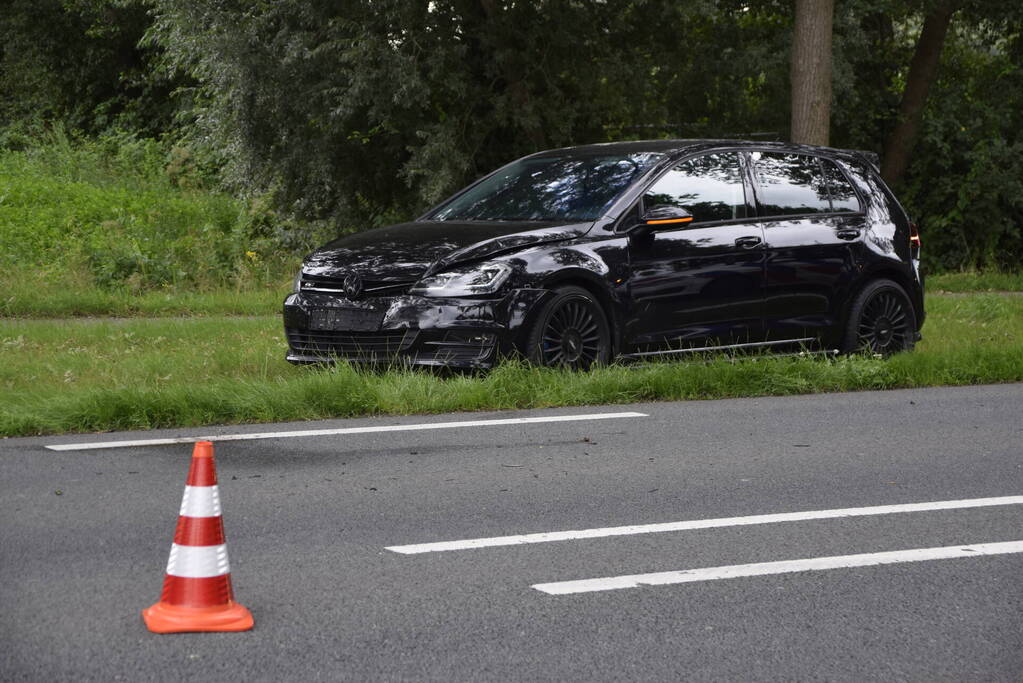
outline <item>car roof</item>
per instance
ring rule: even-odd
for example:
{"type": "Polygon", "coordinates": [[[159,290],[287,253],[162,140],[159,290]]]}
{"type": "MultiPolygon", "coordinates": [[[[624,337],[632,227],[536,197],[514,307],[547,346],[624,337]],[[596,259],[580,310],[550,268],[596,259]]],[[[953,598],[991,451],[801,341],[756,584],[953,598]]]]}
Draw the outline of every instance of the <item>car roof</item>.
{"type": "Polygon", "coordinates": [[[853,150],[779,142],[729,139],[661,139],[599,143],[553,149],[540,152],[529,156],[539,157],[568,154],[583,156],[606,154],[629,154],[658,153],[673,157],[703,150],[725,147],[737,148],[766,149],[846,157],[861,157],[864,153],[853,150]]]}

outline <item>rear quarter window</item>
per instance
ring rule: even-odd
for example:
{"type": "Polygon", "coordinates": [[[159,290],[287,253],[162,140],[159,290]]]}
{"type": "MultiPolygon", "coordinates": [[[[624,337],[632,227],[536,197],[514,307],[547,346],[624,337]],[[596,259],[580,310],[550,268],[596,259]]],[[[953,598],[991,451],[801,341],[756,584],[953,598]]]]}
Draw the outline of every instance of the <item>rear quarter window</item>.
{"type": "Polygon", "coordinates": [[[820,159],[830,193],[832,204],[832,210],[836,212],[857,212],[861,211],[860,201],[855,190],[846,177],[835,163],[828,159],[820,159]]]}
{"type": "Polygon", "coordinates": [[[883,224],[892,223],[895,216],[904,216],[901,208],[894,204],[894,198],[891,198],[877,179],[874,173],[865,167],[858,164],[850,163],[845,166],[850,178],[860,192],[867,204],[863,209],[872,224],[883,224]]]}
{"type": "Polygon", "coordinates": [[[832,211],[828,187],[816,157],[799,154],[768,152],[752,152],[754,175],[757,183],[759,214],[766,217],[826,213],[832,211]]]}

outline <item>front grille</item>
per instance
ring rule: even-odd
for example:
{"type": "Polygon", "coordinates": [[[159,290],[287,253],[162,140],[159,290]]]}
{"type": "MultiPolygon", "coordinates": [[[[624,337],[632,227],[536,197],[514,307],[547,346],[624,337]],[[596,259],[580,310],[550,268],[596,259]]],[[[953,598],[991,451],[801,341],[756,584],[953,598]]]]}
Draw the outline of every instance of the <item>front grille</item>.
{"type": "Polygon", "coordinates": [[[403,330],[383,332],[338,332],[302,330],[289,328],[286,333],[292,351],[299,354],[333,358],[358,362],[379,362],[393,359],[402,348],[406,348],[415,338],[416,330],[403,330]]]}
{"type": "MultiPolygon", "coordinates": [[[[362,278],[363,296],[395,296],[407,293],[417,280],[413,279],[380,279],[362,278]]],[[[338,277],[317,276],[303,273],[301,283],[301,290],[314,292],[344,294],[344,276],[338,277]]]]}

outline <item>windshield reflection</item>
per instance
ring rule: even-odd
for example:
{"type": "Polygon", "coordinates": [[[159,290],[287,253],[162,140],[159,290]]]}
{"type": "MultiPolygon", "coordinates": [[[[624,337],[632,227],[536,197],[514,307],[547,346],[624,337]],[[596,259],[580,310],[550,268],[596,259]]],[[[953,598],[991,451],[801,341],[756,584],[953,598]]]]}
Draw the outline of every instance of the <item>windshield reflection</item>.
{"type": "Polygon", "coordinates": [[[508,221],[590,221],[600,217],[613,200],[637,178],[663,156],[654,152],[624,155],[580,156],[550,156],[529,158],[518,161],[489,178],[429,216],[432,220],[508,221]]]}

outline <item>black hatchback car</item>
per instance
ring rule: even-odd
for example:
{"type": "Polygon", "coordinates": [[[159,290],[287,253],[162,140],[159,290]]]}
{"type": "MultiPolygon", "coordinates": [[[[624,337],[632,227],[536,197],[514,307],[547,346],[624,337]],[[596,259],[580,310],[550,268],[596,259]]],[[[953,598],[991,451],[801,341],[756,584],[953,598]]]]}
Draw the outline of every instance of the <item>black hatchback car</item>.
{"type": "Polygon", "coordinates": [[[887,354],[912,348],[924,319],[919,236],[905,212],[878,175],[875,158],[861,152],[784,144],[704,140],[665,140],[588,145],[542,152],[514,161],[474,183],[414,221],[345,236],[309,254],[283,307],[289,362],[401,362],[459,367],[489,367],[504,355],[519,354],[538,364],[582,368],[618,357],[648,357],[725,348],[806,347],[887,354]]]}

